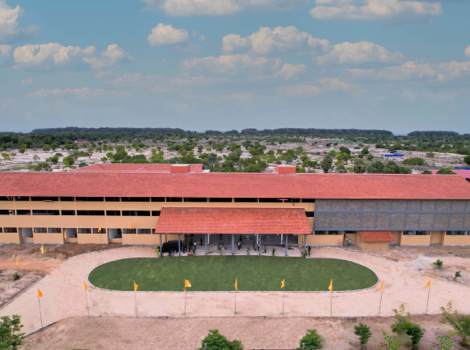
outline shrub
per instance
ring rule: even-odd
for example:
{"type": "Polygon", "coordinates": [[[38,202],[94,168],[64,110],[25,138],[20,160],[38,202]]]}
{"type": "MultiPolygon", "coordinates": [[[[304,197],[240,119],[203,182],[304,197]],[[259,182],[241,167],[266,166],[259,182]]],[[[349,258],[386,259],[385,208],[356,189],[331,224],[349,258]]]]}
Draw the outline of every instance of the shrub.
{"type": "Polygon", "coordinates": [[[470,331],[470,315],[461,315],[456,311],[452,313],[452,307],[450,303],[449,303],[447,308],[441,308],[443,312],[444,317],[444,321],[450,325],[454,329],[448,335],[448,337],[455,335],[459,336],[461,339],[461,344],[465,346],[469,343],[470,331]]]}
{"type": "Polygon", "coordinates": [[[411,321],[411,313],[406,313],[405,315],[405,311],[403,303],[398,310],[392,310],[394,311],[397,322],[391,325],[392,331],[400,335],[405,334],[410,337],[411,343],[413,348],[419,343],[421,339],[424,335],[424,333],[419,325],[411,321]]]}
{"type": "Polygon", "coordinates": [[[454,343],[450,341],[449,337],[445,335],[446,336],[442,336],[436,335],[436,340],[439,342],[437,343],[430,344],[431,349],[448,350],[452,350],[454,345],[454,343]]]}
{"type": "Polygon", "coordinates": [[[403,163],[409,165],[414,165],[421,166],[427,163],[426,162],[424,159],[417,157],[413,157],[415,158],[411,158],[403,160],[403,163]]]}
{"type": "Polygon", "coordinates": [[[421,173],[423,174],[432,174],[432,172],[428,170],[426,170],[421,173]]]}
{"type": "Polygon", "coordinates": [[[432,264],[436,265],[439,269],[443,267],[443,260],[442,262],[439,258],[437,261],[432,264]]]}
{"type": "Polygon", "coordinates": [[[16,271],[13,275],[13,279],[15,280],[19,280],[20,277],[18,273],[16,271]]]}
{"type": "Polygon", "coordinates": [[[240,340],[236,340],[230,341],[224,336],[220,334],[218,330],[209,330],[209,334],[203,339],[201,343],[201,348],[198,350],[218,350],[222,349],[227,350],[243,350],[243,346],[240,340]]]}
{"type": "Polygon", "coordinates": [[[442,168],[438,170],[437,174],[454,175],[456,174],[451,170],[447,168],[442,168]]]}
{"type": "Polygon", "coordinates": [[[455,273],[454,280],[458,279],[456,278],[462,277],[461,271],[456,271],[455,273]]]}
{"type": "Polygon", "coordinates": [[[359,325],[354,327],[354,332],[359,338],[359,339],[361,346],[367,344],[367,343],[372,335],[372,332],[370,331],[370,327],[361,323],[359,325]]]}
{"type": "Polygon", "coordinates": [[[17,350],[23,343],[23,339],[24,333],[20,333],[20,331],[23,326],[21,323],[19,315],[13,315],[12,317],[6,316],[1,317],[0,328],[0,349],[17,350]]]}
{"type": "Polygon", "coordinates": [[[400,350],[401,348],[401,346],[398,340],[397,341],[397,336],[389,336],[381,327],[381,330],[383,334],[385,342],[378,345],[378,348],[381,349],[396,350],[400,350]]]}
{"type": "Polygon", "coordinates": [[[436,155],[432,152],[428,152],[427,154],[426,152],[426,157],[430,158],[434,158],[435,156],[436,155]]]}
{"type": "Polygon", "coordinates": [[[276,249],[274,247],[272,250],[272,256],[275,256],[276,249]]]}
{"type": "Polygon", "coordinates": [[[300,340],[300,347],[297,349],[304,349],[308,350],[315,349],[322,349],[323,347],[323,338],[319,335],[315,329],[311,330],[307,330],[307,334],[300,340]]]}

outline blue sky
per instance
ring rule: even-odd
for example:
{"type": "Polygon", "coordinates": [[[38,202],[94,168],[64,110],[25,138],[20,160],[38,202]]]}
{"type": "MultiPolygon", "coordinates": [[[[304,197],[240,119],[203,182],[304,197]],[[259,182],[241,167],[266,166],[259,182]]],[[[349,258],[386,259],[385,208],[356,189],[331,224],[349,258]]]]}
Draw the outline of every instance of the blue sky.
{"type": "Polygon", "coordinates": [[[73,126],[177,127],[189,130],[296,127],[331,128],[376,128],[401,133],[417,130],[452,130],[462,133],[470,133],[470,1],[342,0],[128,0],[65,1],[0,0],[0,130],[28,131],[34,128],[73,126]]]}

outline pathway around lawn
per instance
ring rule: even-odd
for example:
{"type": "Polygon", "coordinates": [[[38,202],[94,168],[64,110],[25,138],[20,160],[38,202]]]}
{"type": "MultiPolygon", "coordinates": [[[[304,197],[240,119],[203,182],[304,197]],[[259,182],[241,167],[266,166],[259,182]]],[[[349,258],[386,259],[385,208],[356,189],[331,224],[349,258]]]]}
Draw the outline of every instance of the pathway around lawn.
{"type": "MultiPolygon", "coordinates": [[[[38,283],[0,311],[0,315],[20,314],[24,326],[23,332],[29,333],[40,328],[38,308],[37,288],[41,289],[44,296],[41,300],[43,325],[69,317],[86,315],[86,307],[83,280],[87,281],[88,274],[97,266],[110,261],[133,257],[156,257],[152,247],[132,247],[96,252],[74,257],[64,262],[58,269],[54,270],[38,283]]],[[[430,278],[394,262],[370,255],[339,249],[320,248],[312,250],[312,257],[333,258],[349,260],[363,265],[373,270],[380,280],[385,280],[381,315],[393,315],[392,309],[404,304],[407,311],[417,315],[425,312],[427,294],[428,290],[423,288],[430,278]]],[[[380,296],[380,286],[378,284],[371,289],[353,292],[333,293],[333,316],[377,316],[380,296]]],[[[135,312],[134,292],[107,291],[96,288],[89,283],[88,297],[91,315],[118,315],[133,316],[135,312]]],[[[234,293],[224,292],[188,292],[187,297],[187,317],[216,316],[234,316],[234,293]]],[[[184,312],[184,294],[172,292],[137,292],[137,311],[139,316],[165,316],[182,317],[184,312]]],[[[237,316],[282,316],[282,292],[243,292],[237,294],[237,316]]],[[[330,316],[330,294],[326,292],[304,292],[291,293],[287,292],[285,298],[285,316],[330,316]]],[[[454,309],[464,313],[470,313],[469,287],[451,283],[438,279],[433,279],[428,313],[440,313],[440,307],[451,301],[454,309]]]]}

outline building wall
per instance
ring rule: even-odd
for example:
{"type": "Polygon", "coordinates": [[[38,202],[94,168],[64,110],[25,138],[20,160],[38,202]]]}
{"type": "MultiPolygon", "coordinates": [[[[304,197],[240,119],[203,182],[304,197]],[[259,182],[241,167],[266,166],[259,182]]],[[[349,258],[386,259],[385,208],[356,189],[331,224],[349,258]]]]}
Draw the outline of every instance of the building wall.
{"type": "Polygon", "coordinates": [[[344,237],[341,233],[340,235],[308,235],[307,238],[307,245],[322,246],[322,245],[327,246],[342,246],[343,244],[344,237]]]}
{"type": "Polygon", "coordinates": [[[431,235],[403,235],[403,233],[401,237],[401,241],[400,245],[404,246],[405,245],[430,245],[431,241],[431,235]]]}
{"type": "Polygon", "coordinates": [[[456,236],[448,235],[444,235],[444,245],[470,245],[470,235],[454,235],[456,236]]]}
{"type": "Polygon", "coordinates": [[[444,244],[445,233],[447,232],[443,231],[432,231],[430,232],[431,236],[431,244],[444,244]]]}

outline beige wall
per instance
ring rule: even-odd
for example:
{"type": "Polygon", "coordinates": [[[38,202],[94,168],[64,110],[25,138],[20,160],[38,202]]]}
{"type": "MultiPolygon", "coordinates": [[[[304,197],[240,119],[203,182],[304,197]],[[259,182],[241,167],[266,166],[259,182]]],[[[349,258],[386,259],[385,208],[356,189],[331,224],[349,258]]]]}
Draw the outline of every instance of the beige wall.
{"type": "Polygon", "coordinates": [[[389,242],[363,242],[357,244],[364,249],[388,249],[389,247],[389,242]]]}
{"type": "Polygon", "coordinates": [[[470,235],[453,235],[455,236],[449,235],[444,235],[444,245],[470,245],[470,235]]]}
{"type": "Polygon", "coordinates": [[[307,245],[325,245],[329,246],[338,245],[342,246],[344,237],[343,235],[310,235],[308,236],[307,237],[307,245]]]}
{"type": "Polygon", "coordinates": [[[401,237],[401,241],[400,245],[430,245],[431,241],[431,235],[402,235],[401,237]]]}
{"type": "Polygon", "coordinates": [[[0,243],[21,243],[20,234],[18,233],[0,233],[0,243]]]}
{"type": "Polygon", "coordinates": [[[357,237],[361,235],[358,233],[353,233],[355,234],[349,233],[347,233],[344,235],[347,239],[348,237],[351,241],[351,243],[357,244],[358,237],[357,239],[357,237]]]}
{"type": "Polygon", "coordinates": [[[433,244],[437,243],[444,244],[445,235],[445,231],[430,231],[431,239],[430,243],[433,244]]]}
{"type": "MultiPolygon", "coordinates": [[[[86,244],[84,243],[93,244],[108,244],[108,235],[106,234],[83,234],[77,233],[77,242],[81,244],[86,244]]],[[[68,242],[72,239],[68,238],[67,240],[68,242]]]]}
{"type": "Polygon", "coordinates": [[[48,234],[50,233],[33,233],[34,241],[34,243],[58,244],[64,243],[64,238],[62,234],[60,233],[48,234]]]}

